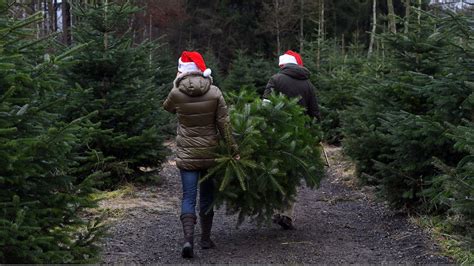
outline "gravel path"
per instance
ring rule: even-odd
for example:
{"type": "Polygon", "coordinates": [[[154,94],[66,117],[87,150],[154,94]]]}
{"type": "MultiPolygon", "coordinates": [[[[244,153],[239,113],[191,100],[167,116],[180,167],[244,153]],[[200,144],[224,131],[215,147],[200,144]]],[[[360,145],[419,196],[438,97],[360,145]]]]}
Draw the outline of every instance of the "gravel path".
{"type": "MultiPolygon", "coordinates": [[[[201,250],[196,246],[194,260],[185,260],[180,257],[179,243],[182,236],[182,229],[179,220],[180,184],[176,167],[172,158],[165,164],[161,174],[164,180],[159,187],[136,188],[132,195],[103,203],[103,207],[119,210],[123,214],[113,221],[109,236],[104,240],[103,263],[329,263],[411,263],[429,264],[452,263],[451,259],[441,256],[437,247],[422,230],[410,223],[405,215],[393,212],[381,203],[374,200],[370,188],[360,189],[353,185],[354,179],[351,171],[352,167],[341,158],[341,149],[328,147],[328,153],[332,163],[327,176],[319,190],[309,190],[304,188],[300,191],[296,208],[296,230],[284,231],[273,225],[259,229],[254,223],[243,223],[239,229],[235,227],[236,217],[224,215],[222,210],[217,211],[213,231],[213,238],[218,247],[213,250],[201,250]]],[[[196,234],[200,233],[197,225],[196,234]]]]}

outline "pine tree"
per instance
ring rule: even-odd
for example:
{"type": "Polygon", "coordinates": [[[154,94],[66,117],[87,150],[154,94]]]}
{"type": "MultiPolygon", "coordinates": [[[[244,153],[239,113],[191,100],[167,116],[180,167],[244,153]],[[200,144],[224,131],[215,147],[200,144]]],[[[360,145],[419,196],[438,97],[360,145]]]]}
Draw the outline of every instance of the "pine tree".
{"type": "Polygon", "coordinates": [[[455,166],[449,166],[439,159],[435,159],[434,166],[441,171],[440,175],[434,177],[432,182],[429,187],[425,190],[423,195],[432,199],[429,203],[431,211],[435,213],[447,213],[447,217],[444,221],[447,225],[449,235],[454,233],[460,236],[460,244],[465,246],[465,249],[468,250],[474,238],[474,234],[472,230],[474,226],[474,198],[471,196],[474,195],[474,123],[467,121],[456,127],[452,127],[448,135],[451,138],[456,141],[455,146],[457,150],[465,153],[465,156],[460,159],[455,166]]]}
{"type": "Polygon", "coordinates": [[[421,24],[414,24],[408,33],[388,34],[383,38],[391,48],[392,58],[388,73],[378,72],[367,80],[357,95],[358,105],[350,108],[345,114],[345,148],[348,154],[356,160],[360,172],[367,178],[380,186],[381,194],[396,207],[412,207],[422,210],[429,206],[429,199],[423,196],[423,191],[429,188],[434,177],[439,175],[439,170],[433,166],[433,156],[452,166],[465,155],[454,148],[454,141],[445,135],[448,130],[447,123],[458,126],[463,119],[470,119],[472,107],[469,100],[472,89],[467,84],[471,82],[472,53],[468,50],[472,32],[467,19],[458,15],[450,14],[439,17],[422,14],[421,24]]]}
{"type": "Polygon", "coordinates": [[[276,60],[268,60],[264,58],[262,54],[254,54],[252,57],[253,59],[251,63],[251,72],[253,80],[254,85],[258,94],[263,95],[265,89],[270,77],[278,72],[278,65],[276,60]]]}
{"type": "Polygon", "coordinates": [[[218,59],[211,50],[207,50],[203,55],[207,67],[211,69],[212,71],[213,84],[220,88],[222,83],[223,83],[224,76],[221,70],[221,68],[218,59]]]}
{"type": "Polygon", "coordinates": [[[95,203],[91,198],[93,176],[76,176],[78,168],[77,160],[81,155],[80,151],[89,141],[88,137],[94,132],[96,126],[88,120],[94,113],[83,116],[78,115],[69,121],[64,119],[62,114],[70,103],[70,95],[81,89],[74,87],[68,88],[58,72],[73,51],[56,56],[45,53],[44,40],[39,42],[33,39],[32,25],[41,21],[41,17],[33,16],[20,21],[14,20],[8,17],[6,0],[0,0],[0,31],[2,35],[0,42],[0,229],[0,263],[91,263],[97,256],[97,238],[101,233],[100,226],[93,219],[88,223],[78,215],[86,208],[93,207],[95,203]]]}
{"type": "MultiPolygon", "coordinates": [[[[289,99],[285,96],[272,94],[269,98],[272,103],[263,103],[253,90],[243,90],[235,94],[230,93],[228,102],[232,103],[231,112],[231,120],[236,142],[239,148],[240,160],[234,160],[235,151],[230,143],[222,143],[216,166],[209,170],[207,178],[214,178],[217,183],[218,191],[215,204],[219,206],[225,206],[230,214],[239,213],[239,224],[247,217],[255,218],[259,222],[269,221],[275,211],[284,209],[295,198],[298,186],[304,181],[308,187],[314,188],[318,185],[324,173],[319,144],[321,136],[319,126],[309,126],[310,118],[304,114],[304,109],[297,104],[297,99],[289,99]]],[[[229,135],[226,139],[232,139],[229,135]]]]}
{"type": "Polygon", "coordinates": [[[252,76],[251,69],[251,63],[252,61],[250,57],[246,55],[246,51],[242,50],[238,50],[235,58],[230,65],[228,74],[222,86],[225,91],[237,91],[243,88],[247,88],[255,90],[254,80],[252,76]]]}
{"type": "Polygon", "coordinates": [[[366,77],[365,65],[366,59],[362,52],[357,43],[351,45],[349,51],[345,54],[341,53],[342,46],[334,45],[337,41],[329,39],[323,42],[316,40],[308,43],[305,59],[305,66],[311,71],[311,80],[315,86],[317,97],[319,101],[322,119],[321,123],[324,134],[324,140],[329,143],[334,144],[339,144],[343,138],[341,121],[343,113],[347,108],[356,102],[354,96],[357,90],[361,85],[366,77]],[[323,63],[318,66],[318,58],[323,63]]]}
{"type": "Polygon", "coordinates": [[[231,63],[229,72],[223,84],[223,89],[227,91],[237,91],[241,89],[250,89],[262,94],[271,76],[277,72],[277,63],[273,64],[269,61],[265,60],[260,54],[249,56],[245,50],[238,50],[235,58],[231,63]]]}
{"type": "Polygon", "coordinates": [[[90,92],[81,104],[77,112],[89,112],[98,110],[99,115],[93,120],[100,123],[101,132],[94,136],[94,140],[90,147],[103,152],[102,165],[102,170],[112,173],[109,179],[104,180],[104,186],[108,187],[124,179],[129,179],[140,174],[139,167],[157,167],[165,156],[164,148],[162,144],[165,137],[163,126],[169,124],[169,116],[165,114],[161,107],[161,103],[166,93],[165,88],[170,83],[158,80],[160,76],[158,70],[163,70],[167,74],[166,66],[157,66],[153,59],[154,52],[157,47],[155,43],[149,42],[133,44],[128,23],[130,15],[139,10],[128,3],[120,4],[114,2],[106,3],[86,4],[76,8],[79,23],[73,30],[72,35],[76,45],[88,45],[85,49],[74,58],[81,63],[72,66],[66,73],[69,81],[73,84],[77,83],[84,88],[91,88],[90,92]]]}

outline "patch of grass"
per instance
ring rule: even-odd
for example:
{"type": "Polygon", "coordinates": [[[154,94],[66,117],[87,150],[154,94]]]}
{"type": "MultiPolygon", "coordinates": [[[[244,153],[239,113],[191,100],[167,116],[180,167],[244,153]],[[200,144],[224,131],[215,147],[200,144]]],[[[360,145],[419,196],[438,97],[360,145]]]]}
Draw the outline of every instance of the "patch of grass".
{"type": "Polygon", "coordinates": [[[464,265],[474,265],[474,252],[472,248],[472,239],[468,239],[467,237],[457,234],[453,233],[452,227],[445,217],[420,216],[418,217],[412,217],[411,221],[420,226],[429,232],[432,236],[440,245],[443,251],[444,255],[449,256],[455,259],[457,263],[464,265]]]}
{"type": "Polygon", "coordinates": [[[117,209],[105,208],[107,209],[102,209],[100,210],[101,214],[104,218],[104,220],[110,222],[111,219],[119,219],[124,216],[125,216],[126,212],[124,209],[117,209]]]}
{"type": "Polygon", "coordinates": [[[119,198],[123,198],[123,197],[132,195],[135,190],[135,189],[134,185],[129,183],[124,185],[117,189],[112,191],[100,191],[93,194],[92,193],[92,198],[99,201],[119,198]]]}

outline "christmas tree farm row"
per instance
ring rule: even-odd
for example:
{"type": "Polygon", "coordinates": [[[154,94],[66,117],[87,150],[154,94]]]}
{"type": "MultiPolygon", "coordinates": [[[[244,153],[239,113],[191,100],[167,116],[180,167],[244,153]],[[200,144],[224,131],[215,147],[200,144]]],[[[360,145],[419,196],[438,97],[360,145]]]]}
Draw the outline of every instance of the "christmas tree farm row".
{"type": "MultiPolygon", "coordinates": [[[[311,79],[317,88],[323,117],[322,124],[325,142],[342,145],[346,154],[355,161],[360,182],[377,186],[379,196],[387,201],[395,208],[414,213],[425,214],[441,217],[447,233],[462,236],[461,244],[466,251],[473,239],[474,215],[474,77],[472,73],[474,66],[474,19],[461,14],[417,12],[406,19],[407,31],[381,34],[376,37],[380,48],[369,58],[358,43],[343,48],[337,40],[312,41],[306,44],[304,53],[305,65],[313,74],[311,79]]],[[[223,86],[226,91],[242,88],[252,88],[258,91],[265,87],[260,78],[264,76],[268,79],[272,72],[266,73],[275,63],[240,53],[230,65],[228,76],[223,86]],[[252,69],[254,65],[267,66],[263,72],[252,69]],[[246,79],[238,79],[242,74],[246,79]]],[[[460,259],[472,261],[473,257],[460,259]]]]}
{"type": "MultiPolygon", "coordinates": [[[[377,39],[384,44],[385,50],[369,59],[359,53],[344,55],[326,55],[329,60],[313,78],[318,85],[323,113],[323,124],[327,142],[342,142],[345,153],[355,161],[361,182],[377,186],[379,195],[397,209],[442,217],[445,233],[461,236],[459,242],[464,250],[472,248],[474,220],[474,77],[474,20],[461,14],[445,13],[438,15],[431,13],[421,13],[419,21],[416,13],[409,21],[409,30],[404,32],[381,34],[377,39]]],[[[474,257],[466,255],[460,261],[472,261],[474,257]]]]}
{"type": "Polygon", "coordinates": [[[157,167],[166,155],[163,143],[170,121],[159,106],[165,93],[162,89],[172,76],[152,59],[157,52],[157,45],[149,42],[133,44],[128,28],[128,16],[137,9],[129,5],[90,6],[76,10],[80,22],[73,30],[74,45],[67,47],[62,46],[53,37],[38,40],[34,34],[35,26],[42,18],[40,14],[21,20],[15,20],[9,16],[9,1],[0,0],[0,224],[0,263],[88,263],[97,261],[99,251],[97,243],[104,230],[98,218],[85,219],[84,210],[95,207],[96,203],[91,195],[98,188],[109,189],[124,181],[134,180],[143,176],[139,167],[157,167]]]}

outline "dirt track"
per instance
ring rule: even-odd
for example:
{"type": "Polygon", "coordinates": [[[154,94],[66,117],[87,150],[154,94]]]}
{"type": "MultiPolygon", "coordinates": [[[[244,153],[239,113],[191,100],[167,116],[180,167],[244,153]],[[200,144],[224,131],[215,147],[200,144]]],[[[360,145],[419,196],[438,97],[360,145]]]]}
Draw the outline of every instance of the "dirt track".
{"type": "MultiPolygon", "coordinates": [[[[110,263],[331,263],[418,263],[425,264],[451,263],[450,259],[439,255],[438,249],[422,230],[409,223],[406,216],[391,211],[381,203],[374,200],[370,188],[359,189],[352,185],[353,179],[350,165],[342,159],[340,148],[327,148],[332,165],[320,189],[314,191],[303,188],[300,192],[296,209],[296,231],[283,231],[273,225],[259,229],[255,224],[245,223],[236,230],[236,217],[223,215],[223,210],[217,211],[213,231],[213,238],[218,247],[213,250],[201,250],[196,245],[194,260],[185,260],[180,257],[179,245],[182,235],[182,230],[179,221],[180,183],[177,170],[172,159],[165,164],[161,175],[165,179],[159,187],[138,188],[129,196],[104,202],[103,207],[114,209],[124,214],[113,222],[109,236],[104,240],[103,263],[110,263]]],[[[196,235],[200,234],[198,225],[196,235]]]]}

